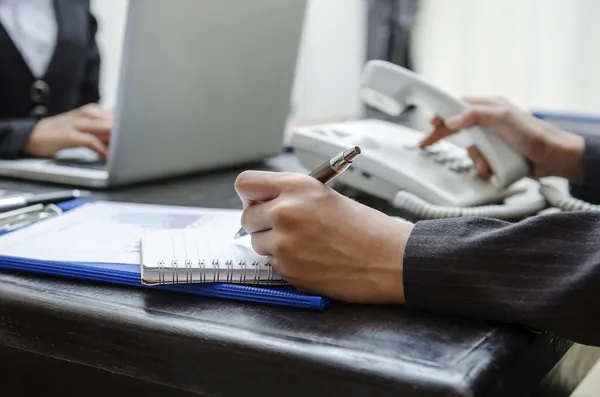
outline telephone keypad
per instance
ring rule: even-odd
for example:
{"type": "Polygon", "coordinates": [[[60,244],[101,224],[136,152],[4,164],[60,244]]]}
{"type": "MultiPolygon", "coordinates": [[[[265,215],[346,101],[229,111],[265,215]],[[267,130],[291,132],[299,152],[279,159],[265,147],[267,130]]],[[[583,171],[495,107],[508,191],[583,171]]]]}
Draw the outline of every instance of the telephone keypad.
{"type": "Polygon", "coordinates": [[[421,149],[418,142],[407,143],[403,145],[404,148],[411,151],[418,150],[420,155],[429,158],[441,166],[443,166],[453,172],[460,174],[465,174],[473,170],[474,170],[474,165],[469,157],[464,153],[451,146],[446,145],[442,142],[439,142],[431,146],[421,149]]]}
{"type": "Polygon", "coordinates": [[[433,155],[436,155],[441,154],[446,152],[446,150],[444,150],[444,148],[438,145],[433,145],[431,146],[424,149],[424,150],[429,153],[433,155]]]}
{"type": "Polygon", "coordinates": [[[469,168],[459,165],[453,165],[449,167],[452,171],[460,173],[464,173],[470,170],[469,169],[469,168]]]}
{"type": "Polygon", "coordinates": [[[413,151],[420,148],[418,142],[413,142],[415,143],[408,143],[404,145],[403,144],[404,149],[411,151],[413,151]]]}
{"type": "Polygon", "coordinates": [[[447,152],[443,152],[436,156],[435,161],[438,162],[438,161],[442,163],[453,162],[457,160],[458,158],[456,153],[447,152]]]}

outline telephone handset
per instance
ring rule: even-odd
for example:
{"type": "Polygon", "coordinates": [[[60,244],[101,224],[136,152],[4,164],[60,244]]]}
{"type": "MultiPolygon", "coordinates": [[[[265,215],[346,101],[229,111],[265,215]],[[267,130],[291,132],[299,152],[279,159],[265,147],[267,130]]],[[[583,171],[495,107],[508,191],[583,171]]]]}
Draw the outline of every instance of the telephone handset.
{"type": "MultiPolygon", "coordinates": [[[[361,146],[362,154],[348,171],[338,177],[338,181],[359,190],[387,200],[422,219],[443,218],[463,216],[484,216],[505,219],[518,219],[537,213],[548,205],[539,192],[540,183],[526,177],[528,170],[527,162],[497,136],[480,128],[474,128],[423,149],[418,146],[425,133],[404,126],[381,120],[367,119],[299,128],[292,132],[291,143],[300,162],[309,169],[316,167],[335,154],[351,145],[361,146]],[[474,166],[465,147],[475,144],[489,163],[494,175],[493,180],[485,181],[476,175],[474,166]]],[[[441,117],[445,118],[465,110],[469,105],[439,90],[414,73],[391,63],[378,60],[367,62],[361,78],[360,95],[364,102],[390,115],[399,115],[407,104],[428,108],[441,117]]]]}
{"type": "MultiPolygon", "coordinates": [[[[392,116],[398,116],[407,105],[414,104],[431,109],[442,119],[464,112],[469,106],[466,102],[453,97],[426,81],[414,72],[385,61],[374,60],[367,63],[362,75],[360,93],[361,98],[366,104],[392,116]]],[[[465,148],[474,143],[480,151],[489,164],[493,174],[490,182],[499,188],[506,187],[519,180],[529,174],[529,167],[524,158],[518,154],[503,140],[495,134],[480,127],[475,127],[460,133],[455,137],[449,137],[447,140],[465,148]]]]}

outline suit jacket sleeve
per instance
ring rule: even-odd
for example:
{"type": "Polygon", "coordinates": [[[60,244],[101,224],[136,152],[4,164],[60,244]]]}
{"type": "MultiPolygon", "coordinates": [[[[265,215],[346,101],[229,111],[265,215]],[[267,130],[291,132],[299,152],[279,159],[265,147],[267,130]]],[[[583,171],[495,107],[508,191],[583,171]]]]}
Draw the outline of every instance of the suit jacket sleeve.
{"type": "Polygon", "coordinates": [[[513,223],[483,218],[461,218],[446,220],[417,222],[407,243],[404,261],[404,286],[407,305],[411,308],[466,316],[505,323],[518,323],[557,334],[579,343],[600,346],[600,213],[573,212],[536,216],[518,223],[513,223]]]}
{"type": "Polygon", "coordinates": [[[22,156],[23,152],[23,148],[37,121],[32,119],[15,119],[13,120],[0,120],[0,159],[15,159],[22,156]]]}
{"type": "Polygon", "coordinates": [[[579,199],[596,204],[600,204],[600,178],[598,174],[600,173],[600,136],[593,134],[581,134],[585,141],[585,150],[583,162],[584,162],[582,183],[576,184],[572,183],[570,186],[571,194],[579,199]]]}
{"type": "Polygon", "coordinates": [[[88,6],[89,29],[88,36],[88,40],[85,53],[85,67],[83,79],[81,87],[81,99],[80,106],[90,103],[98,103],[100,99],[99,84],[101,59],[96,38],[98,26],[97,21],[89,9],[89,4],[88,6]]]}

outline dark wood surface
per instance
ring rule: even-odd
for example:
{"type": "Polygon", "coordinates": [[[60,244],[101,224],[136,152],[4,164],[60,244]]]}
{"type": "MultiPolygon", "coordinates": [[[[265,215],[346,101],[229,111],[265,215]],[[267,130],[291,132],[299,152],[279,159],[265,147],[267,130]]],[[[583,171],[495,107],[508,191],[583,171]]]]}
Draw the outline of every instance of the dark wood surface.
{"type": "MultiPolygon", "coordinates": [[[[228,396],[529,396],[570,347],[571,343],[550,335],[533,333],[519,326],[498,325],[423,313],[412,313],[403,307],[350,305],[335,303],[322,313],[85,282],[2,271],[0,275],[0,375],[3,379],[3,397],[47,394],[66,396],[189,396],[193,395],[228,396]]],[[[243,167],[107,191],[94,192],[94,198],[105,200],[225,208],[241,208],[233,187],[234,179],[243,167]]],[[[0,188],[34,192],[65,187],[0,179],[0,188]]],[[[248,166],[254,168],[301,171],[291,156],[286,155],[265,164],[248,166]]],[[[388,211],[384,204],[367,199],[368,204],[388,211]]]]}

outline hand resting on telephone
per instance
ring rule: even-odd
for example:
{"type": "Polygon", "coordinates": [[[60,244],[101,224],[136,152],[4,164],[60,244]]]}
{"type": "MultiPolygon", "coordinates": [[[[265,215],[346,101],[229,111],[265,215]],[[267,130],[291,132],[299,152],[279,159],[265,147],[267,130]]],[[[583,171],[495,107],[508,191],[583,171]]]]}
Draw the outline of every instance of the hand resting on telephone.
{"type": "MultiPolygon", "coordinates": [[[[535,117],[502,98],[464,98],[471,106],[466,112],[443,120],[435,116],[431,121],[434,128],[433,132],[421,141],[421,147],[426,147],[463,129],[467,129],[477,126],[484,126],[505,140],[514,150],[525,158],[531,164],[531,177],[538,178],[548,176],[557,176],[566,178],[573,182],[577,182],[581,179],[582,161],[584,149],[584,142],[583,138],[575,134],[562,130],[551,124],[535,117]]],[[[477,168],[478,175],[485,180],[491,176],[491,170],[485,159],[477,148],[473,146],[468,148],[468,152],[477,168]]]]}

